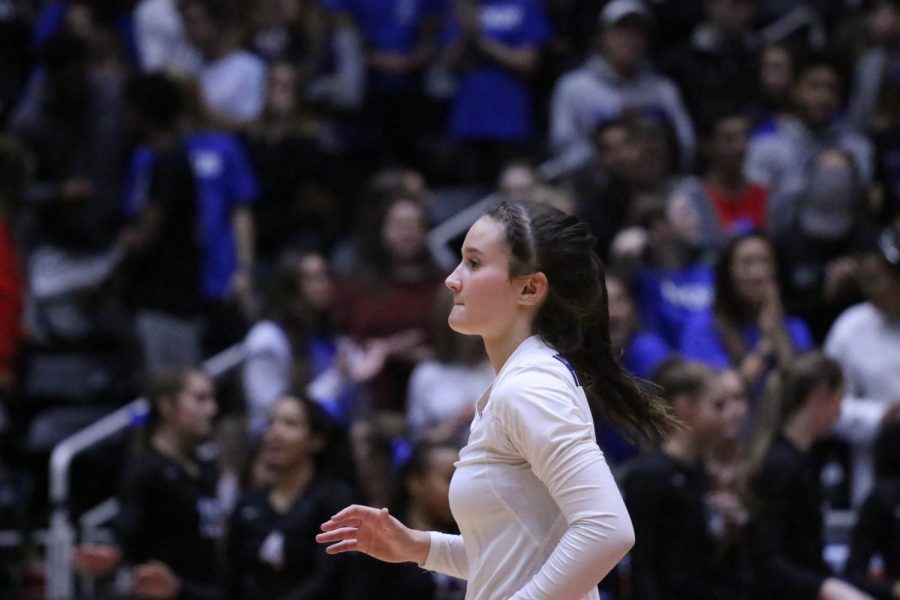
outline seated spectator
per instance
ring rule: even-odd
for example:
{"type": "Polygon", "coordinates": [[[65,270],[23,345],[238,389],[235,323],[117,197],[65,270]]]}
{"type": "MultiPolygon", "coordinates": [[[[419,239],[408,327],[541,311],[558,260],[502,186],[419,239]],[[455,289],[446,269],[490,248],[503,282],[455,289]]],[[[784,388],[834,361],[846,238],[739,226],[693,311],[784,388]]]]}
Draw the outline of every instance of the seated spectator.
{"type": "Polygon", "coordinates": [[[215,121],[227,128],[240,128],[252,121],[261,114],[264,104],[266,69],[265,63],[253,54],[239,48],[234,30],[232,6],[223,0],[178,0],[186,38],[200,52],[203,62],[199,75],[199,82],[205,104],[215,121]]]}
{"type": "Polygon", "coordinates": [[[496,375],[487,359],[481,339],[476,336],[465,336],[450,329],[447,320],[452,307],[452,294],[442,290],[435,306],[432,327],[432,332],[435,354],[434,359],[421,362],[414,369],[410,377],[407,399],[406,411],[409,430],[413,439],[431,443],[446,443],[462,447],[468,439],[469,428],[474,416],[475,404],[488,388],[496,375]]]}
{"type": "Polygon", "coordinates": [[[259,457],[268,468],[272,482],[266,489],[248,492],[238,501],[230,522],[228,538],[229,567],[232,598],[341,598],[340,591],[344,584],[346,560],[328,556],[324,548],[314,542],[319,525],[354,499],[349,483],[335,479],[328,467],[328,461],[334,460],[333,426],[327,413],[314,401],[289,394],[281,397],[271,409],[270,421],[263,436],[259,457]]]}
{"type": "Polygon", "coordinates": [[[178,8],[178,0],[138,0],[133,11],[134,34],[139,64],[142,71],[150,73],[159,71],[195,75],[201,71],[202,60],[199,51],[192,46],[185,36],[183,20],[178,8]]]}
{"type": "Polygon", "coordinates": [[[791,94],[794,115],[779,119],[771,131],[757,135],[750,142],[746,167],[748,178],[769,189],[772,198],[784,194],[794,193],[805,188],[808,182],[808,166],[816,154],[825,147],[839,147],[852,157],[861,182],[867,186],[873,178],[874,164],[873,148],[871,142],[835,117],[840,106],[843,81],[841,71],[836,62],[827,56],[814,54],[807,58],[797,70],[797,75],[791,94]]]}
{"type": "Polygon", "coordinates": [[[900,234],[897,229],[888,228],[880,235],[875,250],[863,258],[860,280],[867,300],[844,311],[830,329],[824,345],[825,352],[840,363],[844,371],[846,383],[846,395],[836,433],[852,445],[852,493],[854,505],[858,505],[869,491],[872,484],[872,442],[885,415],[900,405],[900,331],[897,324],[900,316],[900,234]]]}
{"type": "Polygon", "coordinates": [[[362,348],[366,357],[356,372],[358,377],[368,380],[367,388],[373,410],[403,412],[410,372],[417,363],[432,356],[429,334],[434,302],[442,281],[442,272],[425,244],[427,225],[426,209],[421,203],[404,197],[393,197],[360,214],[359,231],[352,270],[338,285],[335,316],[337,329],[362,348]]]}
{"type": "Polygon", "coordinates": [[[860,507],[853,534],[847,571],[852,581],[868,590],[879,600],[893,600],[900,597],[900,521],[897,517],[900,506],[900,419],[893,415],[883,421],[873,447],[875,470],[875,485],[860,507]]]}
{"type": "Polygon", "coordinates": [[[625,283],[615,275],[607,274],[606,281],[609,315],[610,339],[614,354],[618,356],[627,370],[640,378],[647,379],[653,372],[669,355],[671,351],[669,345],[658,335],[643,328],[637,313],[634,302],[625,283]]]}
{"type": "Polygon", "coordinates": [[[646,62],[647,45],[652,19],[649,11],[640,0],[615,0],[606,4],[600,15],[597,52],[588,58],[584,65],[562,76],[554,87],[550,118],[550,141],[560,172],[574,170],[590,159],[594,152],[591,135],[602,120],[620,117],[626,112],[659,113],[674,126],[682,163],[690,164],[696,147],[692,125],[676,87],[672,82],[654,72],[646,62]]]}
{"type": "Polygon", "coordinates": [[[747,490],[750,519],[747,529],[748,545],[754,572],[754,598],[788,599],[861,600],[871,597],[833,575],[823,557],[821,497],[809,456],[810,448],[816,440],[827,436],[840,414],[843,379],[839,364],[817,353],[810,353],[785,366],[767,399],[752,439],[747,465],[747,490]]]}
{"type": "Polygon", "coordinates": [[[733,367],[739,372],[751,391],[751,396],[756,397],[770,368],[788,365],[795,354],[811,349],[812,340],[806,323],[797,317],[785,315],[775,272],[776,258],[771,244],[763,235],[753,233],[735,238],[723,250],[715,269],[715,294],[712,310],[691,316],[683,329],[680,348],[685,357],[700,361],[717,368],[733,367]]]}
{"type": "Polygon", "coordinates": [[[837,147],[822,150],[814,159],[807,187],[799,195],[779,198],[772,208],[769,226],[779,259],[779,268],[787,311],[807,320],[815,340],[819,343],[824,339],[828,329],[842,310],[860,300],[858,286],[858,256],[871,246],[877,233],[866,213],[865,198],[866,191],[859,180],[851,157],[837,147]]]}
{"type": "Polygon", "coordinates": [[[219,547],[225,532],[225,516],[215,492],[219,475],[214,461],[204,458],[198,448],[211,437],[217,407],[212,381],[202,372],[192,368],[178,368],[160,374],[154,378],[148,397],[150,404],[150,441],[147,448],[132,458],[124,472],[118,497],[119,509],[114,528],[117,546],[83,545],[76,553],[76,568],[85,575],[102,576],[111,573],[123,562],[130,566],[130,592],[139,598],[168,598],[203,599],[224,597],[222,562],[219,547]]]}
{"type": "Polygon", "coordinates": [[[254,261],[254,225],[249,205],[257,196],[257,181],[239,141],[229,134],[217,132],[190,132],[184,123],[185,99],[176,83],[162,74],[138,76],[128,84],[127,95],[136,131],[142,142],[132,156],[123,210],[130,221],[120,239],[128,259],[126,267],[131,283],[130,301],[137,310],[137,327],[147,370],[202,359],[206,346],[216,349],[209,338],[219,336],[232,344],[242,321],[238,308],[246,314],[254,312],[251,271],[254,261]],[[206,322],[219,319],[213,326],[206,322]]]}
{"type": "MultiPolygon", "coordinates": [[[[631,553],[631,570],[636,599],[736,599],[748,597],[734,565],[718,563],[717,542],[709,529],[705,505],[709,487],[705,472],[704,456],[711,448],[725,422],[723,390],[715,374],[705,366],[676,359],[663,364],[652,377],[663,396],[670,404],[676,417],[686,425],[671,436],[658,451],[637,461],[626,475],[624,497],[635,528],[636,544],[631,553]]],[[[728,527],[738,527],[740,523],[728,523],[728,527]]]]}
{"type": "Polygon", "coordinates": [[[632,284],[642,325],[648,330],[658,335],[672,348],[677,348],[690,317],[708,313],[713,295],[714,278],[712,269],[701,257],[699,220],[689,199],[683,194],[675,192],[666,199],[665,207],[650,207],[640,216],[639,227],[623,230],[613,242],[613,266],[618,265],[624,273],[633,272],[632,284]],[[638,241],[632,249],[628,237],[638,237],[638,241]]]}
{"type": "Polygon", "coordinates": [[[711,118],[706,146],[709,165],[704,181],[704,189],[715,211],[720,239],[725,240],[737,235],[763,229],[766,224],[768,193],[764,187],[747,180],[744,173],[750,124],[749,116],[737,111],[724,111],[711,118]]]}
{"type": "Polygon", "coordinates": [[[251,328],[244,342],[247,356],[241,368],[244,395],[247,405],[249,431],[254,435],[260,435],[266,426],[273,403],[292,389],[305,389],[307,394],[320,403],[337,421],[348,422],[354,410],[355,386],[340,366],[339,343],[332,324],[333,285],[325,259],[319,254],[288,251],[282,257],[272,277],[265,317],[251,328]]]}
{"type": "Polygon", "coordinates": [[[472,181],[483,184],[492,181],[503,163],[524,152],[534,137],[535,122],[531,87],[529,80],[538,67],[541,48],[547,44],[552,34],[543,3],[533,0],[466,0],[453,3],[446,26],[447,46],[444,59],[456,73],[458,80],[450,111],[449,132],[451,138],[462,141],[463,176],[472,181]]]}
{"type": "MultiPolygon", "coordinates": [[[[422,530],[449,533],[458,533],[449,505],[449,486],[458,452],[455,446],[425,443],[414,447],[397,477],[396,498],[391,512],[401,521],[422,530]]],[[[349,575],[349,590],[344,600],[461,600],[465,597],[466,581],[432,571],[427,571],[412,563],[384,563],[359,553],[349,575]]]]}
{"type": "Polygon", "coordinates": [[[774,130],[782,118],[786,117],[792,112],[791,93],[796,76],[796,59],[786,44],[770,43],[761,48],[758,60],[757,95],[754,99],[756,104],[753,110],[754,119],[751,137],[767,134],[774,130]]]}

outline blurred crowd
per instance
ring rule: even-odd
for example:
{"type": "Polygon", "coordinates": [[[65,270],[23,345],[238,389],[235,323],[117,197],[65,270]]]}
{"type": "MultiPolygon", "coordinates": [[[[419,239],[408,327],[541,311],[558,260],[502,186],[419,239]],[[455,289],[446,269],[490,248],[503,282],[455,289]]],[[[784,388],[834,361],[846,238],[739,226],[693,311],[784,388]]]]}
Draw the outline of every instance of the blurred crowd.
{"type": "Polygon", "coordinates": [[[360,557],[330,557],[312,541],[319,524],[349,501],[384,507],[414,527],[454,532],[446,491],[476,403],[494,376],[479,341],[450,332],[445,321],[452,300],[442,281],[456,263],[463,234],[481,213],[501,200],[545,202],[589,222],[606,267],[612,345],[631,373],[654,382],[686,427],[661,448],[639,448],[595,414],[599,443],[623,490],[639,540],[627,561],[601,587],[605,599],[900,598],[900,21],[900,1],[882,0],[0,0],[0,530],[23,532],[25,542],[0,545],[0,597],[39,595],[42,549],[28,534],[47,525],[47,457],[58,442],[143,393],[153,404],[149,421],[136,437],[122,434],[83,455],[74,465],[69,508],[75,516],[112,494],[120,505],[108,539],[83,540],[75,560],[99,597],[462,599],[466,584],[407,565],[385,565],[360,557]],[[199,365],[238,343],[246,358],[236,370],[213,381],[199,365]],[[837,552],[826,552],[827,515],[846,510],[856,524],[837,552]]]}

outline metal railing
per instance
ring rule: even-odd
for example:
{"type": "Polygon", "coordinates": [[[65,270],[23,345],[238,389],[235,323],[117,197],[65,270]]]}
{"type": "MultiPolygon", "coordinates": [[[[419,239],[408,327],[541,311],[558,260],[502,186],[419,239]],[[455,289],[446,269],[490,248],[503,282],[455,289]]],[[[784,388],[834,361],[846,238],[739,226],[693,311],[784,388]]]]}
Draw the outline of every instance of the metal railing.
{"type": "MultiPolygon", "coordinates": [[[[69,476],[71,464],[75,457],[84,451],[126,430],[143,427],[150,408],[147,400],[142,396],[63,440],[53,448],[50,460],[49,500],[52,508],[47,541],[46,577],[46,599],[51,600],[67,600],[74,597],[74,582],[73,557],[76,538],[76,530],[69,512],[69,476]]],[[[202,369],[214,378],[218,378],[241,364],[246,356],[242,344],[237,344],[203,362],[202,369]]],[[[82,525],[90,525],[95,516],[108,517],[115,514],[115,508],[107,500],[85,514],[87,521],[82,518],[82,525]]]]}

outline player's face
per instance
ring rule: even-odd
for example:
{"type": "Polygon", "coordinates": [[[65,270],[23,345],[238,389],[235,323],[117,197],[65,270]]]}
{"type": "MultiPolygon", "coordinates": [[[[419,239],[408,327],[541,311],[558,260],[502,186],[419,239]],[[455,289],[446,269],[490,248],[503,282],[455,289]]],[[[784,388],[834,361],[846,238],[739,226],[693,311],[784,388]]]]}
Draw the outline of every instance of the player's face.
{"type": "Polygon", "coordinates": [[[453,330],[463,334],[494,337],[510,326],[517,312],[517,302],[519,295],[518,277],[510,277],[509,266],[511,255],[503,226],[495,220],[485,216],[480,218],[470,229],[463,243],[461,262],[444,282],[453,293],[453,304],[448,321],[453,330]]]}

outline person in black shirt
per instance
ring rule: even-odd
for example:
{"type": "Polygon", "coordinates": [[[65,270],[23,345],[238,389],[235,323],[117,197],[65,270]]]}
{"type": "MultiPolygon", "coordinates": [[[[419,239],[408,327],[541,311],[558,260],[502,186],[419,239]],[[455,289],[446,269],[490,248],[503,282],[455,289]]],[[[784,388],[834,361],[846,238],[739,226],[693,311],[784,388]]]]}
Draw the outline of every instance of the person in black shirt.
{"type": "Polygon", "coordinates": [[[271,420],[264,434],[259,458],[269,470],[273,482],[267,489],[248,492],[239,501],[231,517],[228,548],[232,598],[257,598],[273,600],[295,600],[340,598],[346,560],[333,560],[314,539],[320,525],[339,509],[353,501],[353,492],[348,483],[330,478],[324,462],[335,458],[336,449],[328,445],[333,428],[328,414],[317,403],[298,395],[287,395],[278,400],[272,409],[271,420]]]}
{"type": "Polygon", "coordinates": [[[821,500],[818,486],[809,457],[809,451],[814,441],[828,434],[839,417],[843,392],[843,380],[840,366],[831,359],[816,352],[801,356],[774,376],[751,445],[746,467],[747,475],[746,489],[750,511],[747,539],[757,587],[754,597],[776,600],[858,600],[869,596],[835,576],[823,558],[821,500]]]}
{"type": "Polygon", "coordinates": [[[675,414],[686,426],[670,436],[659,451],[636,462],[625,479],[625,500],[635,528],[636,544],[631,553],[634,592],[636,600],[723,599],[736,600],[747,597],[739,577],[740,570],[718,562],[716,542],[710,529],[711,513],[707,505],[709,487],[702,458],[719,439],[719,431],[725,427],[729,391],[720,383],[721,379],[706,366],[676,358],[664,362],[654,374],[653,381],[660,386],[662,395],[670,402],[675,414]]]}
{"type": "Polygon", "coordinates": [[[874,443],[873,452],[875,461],[876,481],[875,486],[860,508],[857,522],[853,535],[850,555],[847,566],[848,574],[853,581],[864,587],[880,600],[891,600],[900,598],[900,420],[895,414],[884,422],[874,443]],[[872,564],[876,556],[880,557],[881,567],[872,564]]]}
{"type": "Polygon", "coordinates": [[[114,526],[118,547],[84,545],[76,552],[76,567],[81,573],[100,576],[113,572],[122,562],[133,566],[130,575],[131,594],[139,598],[200,600],[223,598],[220,549],[225,523],[224,514],[216,494],[219,474],[215,463],[202,457],[198,449],[211,435],[213,418],[217,411],[213,382],[203,372],[193,368],[178,368],[160,373],[154,380],[150,394],[152,431],[149,446],[129,462],[124,472],[118,496],[119,510],[114,526]]]}

